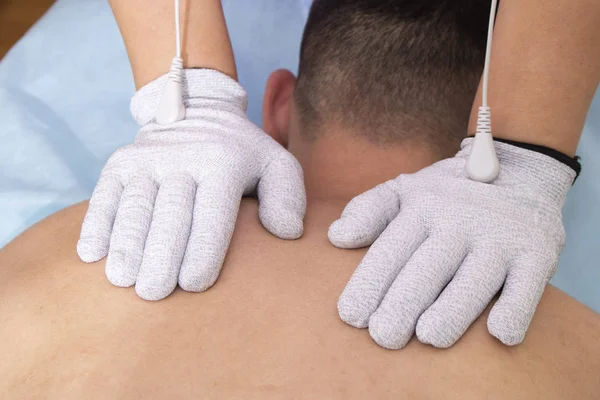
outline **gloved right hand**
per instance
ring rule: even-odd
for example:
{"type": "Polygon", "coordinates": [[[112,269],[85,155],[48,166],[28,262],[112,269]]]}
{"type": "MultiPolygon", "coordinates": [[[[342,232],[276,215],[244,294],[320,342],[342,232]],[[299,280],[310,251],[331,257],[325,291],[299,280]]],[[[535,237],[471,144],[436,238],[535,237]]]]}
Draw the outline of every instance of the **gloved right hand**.
{"type": "Polygon", "coordinates": [[[121,287],[135,286],[138,295],[147,300],[159,300],[169,295],[178,283],[186,291],[201,292],[212,286],[218,277],[230,242],[242,196],[257,192],[259,204],[259,216],[263,226],[278,238],[295,239],[302,235],[306,200],[301,166],[289,152],[246,118],[247,95],[239,84],[224,74],[211,70],[186,70],[184,77],[184,102],[186,106],[186,118],[165,127],[152,121],[165,83],[166,75],[141,88],[133,97],[131,105],[133,116],[142,127],[133,144],[124,147],[111,156],[103,171],[91,198],[77,247],[80,258],[86,262],[95,262],[107,256],[106,274],[110,282],[121,287]]]}

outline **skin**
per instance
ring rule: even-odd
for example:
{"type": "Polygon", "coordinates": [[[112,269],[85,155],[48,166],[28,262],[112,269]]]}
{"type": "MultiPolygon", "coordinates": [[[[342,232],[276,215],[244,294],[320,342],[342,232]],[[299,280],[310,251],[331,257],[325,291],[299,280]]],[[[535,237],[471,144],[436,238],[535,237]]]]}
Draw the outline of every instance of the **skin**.
{"type": "MultiPolygon", "coordinates": [[[[109,2],[125,43],[137,89],[168,72],[170,63],[176,52],[174,0],[110,0],[109,2]]],[[[237,80],[237,74],[231,45],[220,0],[180,0],[180,17],[182,45],[182,57],[185,68],[208,68],[218,70],[237,80]]]]}
{"type": "Polygon", "coordinates": [[[329,225],[341,211],[344,202],[332,199],[309,202],[305,236],[297,241],[280,241],[266,232],[257,219],[257,202],[244,199],[233,240],[221,276],[213,288],[199,295],[179,290],[161,302],[146,302],[137,297],[133,288],[123,289],[111,286],[104,275],[104,260],[92,265],[81,263],[74,251],[86,203],[61,211],[36,225],[0,251],[0,398],[7,399],[227,399],[232,398],[257,399],[306,398],[348,399],[378,398],[510,399],[595,399],[600,388],[600,316],[553,287],[548,287],[524,343],[516,347],[506,347],[487,333],[485,312],[459,342],[448,350],[435,349],[414,339],[401,351],[383,350],[370,339],[367,331],[348,327],[337,317],[336,300],[366,250],[344,251],[332,247],[325,236],[329,225]]]}

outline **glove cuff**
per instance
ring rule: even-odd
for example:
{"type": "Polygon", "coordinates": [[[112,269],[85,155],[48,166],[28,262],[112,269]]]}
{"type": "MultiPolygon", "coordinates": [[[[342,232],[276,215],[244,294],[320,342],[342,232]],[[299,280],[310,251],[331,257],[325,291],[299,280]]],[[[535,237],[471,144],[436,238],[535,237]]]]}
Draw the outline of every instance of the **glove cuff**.
{"type": "MultiPolygon", "coordinates": [[[[244,89],[237,81],[218,71],[209,69],[185,69],[182,82],[183,88],[183,101],[186,108],[186,116],[194,115],[189,112],[196,108],[207,107],[230,111],[245,115],[248,105],[248,96],[244,89]]],[[[132,98],[130,105],[131,112],[133,117],[139,125],[143,126],[153,121],[169,75],[165,74],[139,89],[132,98]]]]}
{"type": "Polygon", "coordinates": [[[574,170],[576,174],[574,181],[576,180],[581,172],[582,167],[578,156],[573,157],[573,158],[563,153],[548,147],[539,145],[505,139],[498,138],[494,138],[495,141],[530,150],[543,154],[553,158],[562,163],[568,166],[574,170]]]}
{"type": "MultiPolygon", "coordinates": [[[[546,195],[562,204],[577,175],[576,171],[569,165],[549,155],[534,150],[495,140],[494,144],[500,165],[500,174],[494,184],[503,185],[508,182],[512,185],[526,186],[546,195]]],[[[461,150],[456,156],[467,158],[473,145],[474,138],[465,138],[461,144],[461,150]]]]}

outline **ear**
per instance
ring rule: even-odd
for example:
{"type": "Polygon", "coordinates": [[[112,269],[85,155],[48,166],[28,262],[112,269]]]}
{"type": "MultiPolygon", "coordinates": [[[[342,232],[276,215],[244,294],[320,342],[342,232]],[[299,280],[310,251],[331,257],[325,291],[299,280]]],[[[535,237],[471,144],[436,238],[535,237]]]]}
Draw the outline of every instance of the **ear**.
{"type": "Polygon", "coordinates": [[[280,69],[273,72],[269,77],[266,85],[263,103],[263,108],[262,119],[264,131],[285,147],[287,147],[290,112],[293,96],[297,80],[293,73],[288,70],[280,69]]]}

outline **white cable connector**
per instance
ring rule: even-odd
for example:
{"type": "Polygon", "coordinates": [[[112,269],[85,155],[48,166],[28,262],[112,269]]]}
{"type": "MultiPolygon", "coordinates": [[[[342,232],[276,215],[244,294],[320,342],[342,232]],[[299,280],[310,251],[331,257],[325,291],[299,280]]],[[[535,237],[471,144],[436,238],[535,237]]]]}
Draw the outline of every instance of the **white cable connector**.
{"type": "Polygon", "coordinates": [[[176,55],[172,61],[166,85],[155,117],[158,124],[167,125],[176,122],[185,118],[185,107],[183,103],[183,91],[182,87],[183,75],[183,61],[181,57],[180,17],[180,13],[179,0],[175,0],[176,55]]]}
{"type": "Polygon", "coordinates": [[[479,109],[477,124],[477,128],[470,155],[467,162],[466,169],[468,175],[470,179],[484,183],[489,183],[493,181],[498,177],[500,170],[500,165],[495,150],[491,126],[491,111],[488,105],[488,91],[489,71],[492,41],[494,24],[497,5],[497,0],[492,0],[491,5],[491,10],[489,22],[485,61],[483,74],[482,105],[479,109]]]}
{"type": "Polygon", "coordinates": [[[487,106],[481,106],[478,113],[477,130],[470,154],[466,165],[467,173],[470,179],[484,183],[489,183],[496,179],[499,173],[500,168],[498,159],[495,151],[494,142],[491,129],[491,109],[487,106]]]}
{"type": "Polygon", "coordinates": [[[167,125],[183,119],[185,116],[185,107],[183,103],[182,83],[183,77],[183,62],[181,58],[175,57],[172,61],[170,70],[167,81],[156,115],[156,123],[163,125],[167,125]]]}

